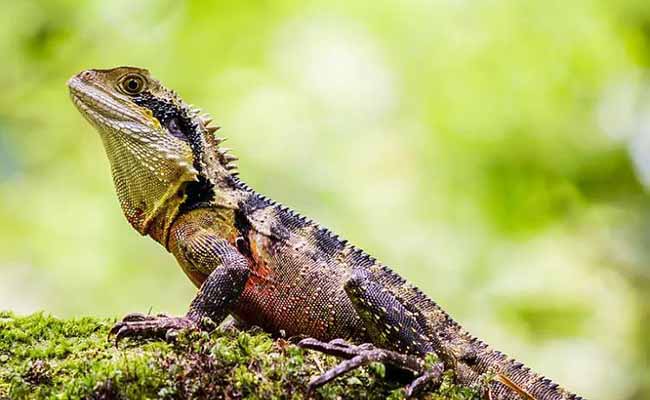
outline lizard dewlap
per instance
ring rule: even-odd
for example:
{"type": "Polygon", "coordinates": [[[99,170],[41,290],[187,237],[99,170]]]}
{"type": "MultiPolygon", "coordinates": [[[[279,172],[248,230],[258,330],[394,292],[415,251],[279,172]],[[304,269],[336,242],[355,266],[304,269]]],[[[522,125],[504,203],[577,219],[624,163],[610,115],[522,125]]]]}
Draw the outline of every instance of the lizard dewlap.
{"type": "Polygon", "coordinates": [[[117,194],[125,216],[135,229],[157,241],[173,254],[186,274],[199,289],[185,316],[177,317],[130,314],[112,328],[117,340],[126,337],[164,337],[180,329],[209,329],[229,315],[244,325],[256,325],[273,334],[283,332],[289,336],[309,336],[299,343],[304,347],[326,352],[349,360],[310,381],[310,390],[350,370],[374,361],[380,361],[413,372],[417,378],[405,388],[407,397],[440,383],[442,372],[452,370],[457,382],[478,388],[486,399],[514,400],[519,399],[556,400],[580,398],[470,335],[431,299],[386,266],[316,223],[258,194],[237,177],[236,158],[223,147],[210,118],[188,104],[141,68],[119,67],[112,69],[85,70],[68,81],[72,102],[100,134],[109,160],[117,194]],[[425,362],[434,353],[439,361],[425,362]]]}

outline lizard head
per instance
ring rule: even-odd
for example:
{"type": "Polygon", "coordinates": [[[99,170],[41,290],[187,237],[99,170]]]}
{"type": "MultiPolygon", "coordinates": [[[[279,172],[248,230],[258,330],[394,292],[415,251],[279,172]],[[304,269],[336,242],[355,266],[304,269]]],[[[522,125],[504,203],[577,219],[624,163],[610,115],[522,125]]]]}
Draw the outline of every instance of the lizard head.
{"type": "Polygon", "coordinates": [[[209,117],[199,115],[199,111],[186,103],[172,91],[150,76],[148,70],[132,67],[120,67],[111,69],[93,69],[82,71],[67,81],[73,103],[85,118],[94,126],[101,136],[110,164],[113,178],[119,200],[125,216],[132,226],[142,234],[147,234],[152,222],[156,219],[166,225],[170,224],[182,203],[186,200],[188,187],[200,182],[211,187],[216,174],[232,174],[234,157],[217,147],[221,139],[213,134],[218,128],[209,125],[209,117]]]}

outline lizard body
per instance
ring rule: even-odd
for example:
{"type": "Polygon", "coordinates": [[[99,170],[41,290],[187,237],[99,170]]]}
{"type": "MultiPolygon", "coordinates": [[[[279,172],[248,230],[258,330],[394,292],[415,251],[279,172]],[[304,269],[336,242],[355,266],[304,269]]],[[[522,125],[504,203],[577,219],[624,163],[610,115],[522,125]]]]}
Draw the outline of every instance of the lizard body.
{"type": "Polygon", "coordinates": [[[237,177],[235,158],[223,147],[210,118],[186,103],[152,77],[147,70],[130,66],[104,70],[86,70],[72,77],[68,83],[72,100],[82,114],[100,133],[109,160],[118,197],[126,218],[137,231],[153,238],[173,254],[184,271],[199,290],[186,316],[180,317],[129,315],[112,329],[118,339],[127,336],[164,336],[174,330],[186,328],[208,328],[208,321],[218,324],[229,314],[244,324],[259,326],[270,333],[312,337],[300,343],[305,347],[321,350],[348,359],[339,366],[312,381],[312,387],[322,384],[351,369],[371,361],[383,361],[411,371],[419,376],[406,391],[411,394],[429,382],[438,382],[443,369],[452,369],[459,383],[480,387],[486,398],[508,400],[520,399],[557,400],[580,398],[470,335],[430,298],[383,264],[316,223],[257,193],[237,177]],[[425,366],[424,356],[434,352],[441,361],[433,366],[425,366]]]}

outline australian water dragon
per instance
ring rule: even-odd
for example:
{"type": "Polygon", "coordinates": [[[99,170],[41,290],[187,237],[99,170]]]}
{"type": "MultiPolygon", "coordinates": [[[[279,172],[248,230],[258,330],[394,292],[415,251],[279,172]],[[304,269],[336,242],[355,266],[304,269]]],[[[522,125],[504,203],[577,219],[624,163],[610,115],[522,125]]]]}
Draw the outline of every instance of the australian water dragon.
{"type": "Polygon", "coordinates": [[[523,399],[552,400],[580,398],[470,335],[430,298],[380,262],[311,220],[257,193],[237,177],[236,158],[223,147],[211,119],[150,76],[148,70],[131,67],[119,67],[112,69],[90,69],[73,76],[68,82],[71,98],[78,109],[100,134],[109,160],[118,197],[126,218],[137,231],[154,239],[174,255],[182,268],[199,290],[186,315],[179,317],[129,314],[111,330],[118,340],[124,337],[162,337],[183,328],[209,329],[230,314],[241,323],[258,326],[271,333],[306,337],[299,345],[342,357],[344,362],[309,382],[311,390],[356,367],[378,360],[413,372],[417,378],[406,388],[407,396],[439,381],[443,370],[453,370],[457,382],[479,388],[485,399],[523,399]],[[425,363],[425,355],[435,352],[439,362],[425,363]]]}

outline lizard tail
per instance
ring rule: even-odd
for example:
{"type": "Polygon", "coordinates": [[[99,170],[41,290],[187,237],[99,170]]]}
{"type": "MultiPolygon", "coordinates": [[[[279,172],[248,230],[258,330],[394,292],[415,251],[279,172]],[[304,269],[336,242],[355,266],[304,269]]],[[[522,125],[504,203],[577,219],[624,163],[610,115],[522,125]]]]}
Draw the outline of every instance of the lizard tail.
{"type": "Polygon", "coordinates": [[[492,399],[533,400],[586,400],[579,396],[566,390],[550,379],[536,373],[522,363],[515,360],[498,351],[489,349],[487,345],[477,339],[473,339],[477,342],[480,352],[476,358],[478,370],[484,373],[497,372],[488,389],[492,399]]]}

